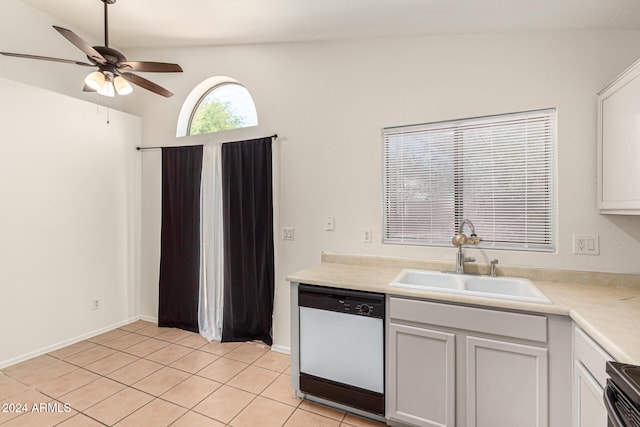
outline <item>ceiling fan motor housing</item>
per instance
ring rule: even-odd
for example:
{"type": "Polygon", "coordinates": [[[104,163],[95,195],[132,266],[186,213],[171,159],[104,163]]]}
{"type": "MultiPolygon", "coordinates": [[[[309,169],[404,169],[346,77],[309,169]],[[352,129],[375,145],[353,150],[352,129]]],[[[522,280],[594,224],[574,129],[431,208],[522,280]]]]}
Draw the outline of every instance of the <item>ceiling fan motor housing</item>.
{"type": "MultiPolygon", "coordinates": [[[[125,56],[118,51],[114,49],[108,47],[100,46],[93,46],[93,48],[101,54],[106,60],[108,64],[117,66],[121,63],[126,61],[125,56]]],[[[96,60],[89,56],[86,57],[94,64],[99,65],[99,64],[96,60]]]]}

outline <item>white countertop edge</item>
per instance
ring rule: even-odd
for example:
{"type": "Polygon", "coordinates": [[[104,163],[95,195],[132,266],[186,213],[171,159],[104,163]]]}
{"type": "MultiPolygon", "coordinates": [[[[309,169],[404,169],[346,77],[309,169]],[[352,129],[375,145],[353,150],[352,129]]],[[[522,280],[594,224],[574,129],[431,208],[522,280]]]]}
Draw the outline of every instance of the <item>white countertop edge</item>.
{"type": "Polygon", "coordinates": [[[640,364],[640,361],[635,360],[595,327],[589,323],[586,319],[582,317],[578,311],[572,309],[570,313],[571,319],[606,351],[613,359],[627,363],[640,364]]]}

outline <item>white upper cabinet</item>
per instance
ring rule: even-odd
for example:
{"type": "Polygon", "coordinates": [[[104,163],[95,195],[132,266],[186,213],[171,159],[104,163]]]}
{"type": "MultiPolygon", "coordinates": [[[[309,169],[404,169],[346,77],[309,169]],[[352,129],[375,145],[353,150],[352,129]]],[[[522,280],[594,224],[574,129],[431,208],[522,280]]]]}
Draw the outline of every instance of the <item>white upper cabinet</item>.
{"type": "Polygon", "coordinates": [[[603,214],[640,214],[640,60],[634,64],[599,93],[598,112],[598,207],[603,214]]]}

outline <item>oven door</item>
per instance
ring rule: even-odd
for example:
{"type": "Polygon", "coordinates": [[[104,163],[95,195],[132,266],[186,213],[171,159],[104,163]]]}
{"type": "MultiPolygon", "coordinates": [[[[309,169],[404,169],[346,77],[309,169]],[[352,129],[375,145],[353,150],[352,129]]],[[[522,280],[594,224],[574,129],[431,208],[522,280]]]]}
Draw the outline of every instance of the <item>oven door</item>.
{"type": "Polygon", "coordinates": [[[640,414],[633,404],[630,403],[628,399],[619,387],[618,388],[611,379],[608,379],[604,395],[604,401],[608,416],[608,427],[640,427],[640,414]]]}

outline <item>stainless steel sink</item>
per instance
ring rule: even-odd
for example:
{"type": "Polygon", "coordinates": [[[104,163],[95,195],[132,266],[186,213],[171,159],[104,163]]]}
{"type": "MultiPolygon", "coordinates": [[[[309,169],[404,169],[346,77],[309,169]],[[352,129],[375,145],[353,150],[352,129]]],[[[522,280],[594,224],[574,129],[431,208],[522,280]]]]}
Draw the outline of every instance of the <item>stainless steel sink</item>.
{"type": "Polygon", "coordinates": [[[530,280],[523,278],[479,276],[448,273],[424,270],[404,269],[393,281],[390,286],[410,289],[441,292],[510,300],[541,303],[552,303],[530,280]]]}

